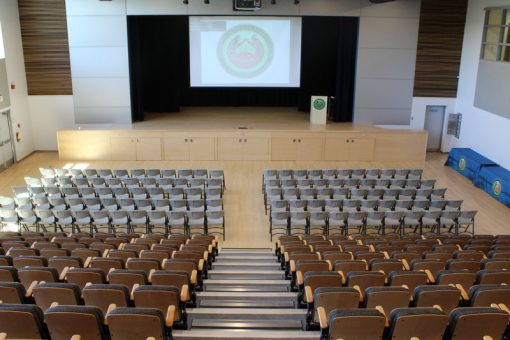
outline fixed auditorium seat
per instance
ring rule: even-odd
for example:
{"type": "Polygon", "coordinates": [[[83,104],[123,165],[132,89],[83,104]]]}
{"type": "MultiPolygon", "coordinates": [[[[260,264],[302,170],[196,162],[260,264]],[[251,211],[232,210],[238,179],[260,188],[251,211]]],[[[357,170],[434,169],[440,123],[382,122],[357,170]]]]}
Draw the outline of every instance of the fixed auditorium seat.
{"type": "Polygon", "coordinates": [[[130,303],[130,293],[127,287],[123,285],[109,284],[87,284],[82,290],[82,294],[85,305],[99,308],[103,312],[104,316],[107,312],[110,305],[113,304],[119,307],[128,307],[130,303]]]}
{"type": "Polygon", "coordinates": [[[305,288],[305,300],[308,306],[307,323],[307,329],[310,329],[311,326],[319,323],[318,308],[323,308],[327,316],[332,310],[340,308],[358,308],[360,297],[359,293],[356,289],[348,287],[331,287],[327,288],[321,287],[323,288],[317,288],[312,292],[311,288],[305,288]]]}
{"type": "Polygon", "coordinates": [[[401,308],[393,310],[389,317],[389,321],[390,325],[389,330],[388,337],[397,340],[412,339],[416,338],[419,339],[442,340],[448,324],[448,315],[436,308],[401,308]]]}
{"type": "Polygon", "coordinates": [[[146,339],[150,338],[158,340],[166,339],[171,336],[171,327],[173,323],[174,312],[170,307],[168,312],[164,314],[159,310],[155,309],[137,308],[116,308],[107,313],[106,319],[108,323],[111,339],[112,340],[135,339],[146,339]]]}
{"type": "Polygon", "coordinates": [[[69,283],[40,283],[33,287],[32,295],[37,305],[44,311],[46,310],[54,303],[61,305],[81,305],[81,294],[80,289],[77,285],[69,283]]]}
{"type": "Polygon", "coordinates": [[[352,339],[379,340],[382,338],[385,326],[386,320],[385,316],[375,309],[335,309],[326,315],[325,310],[319,307],[318,311],[322,335],[322,339],[334,340],[339,339],[352,339]]]}
{"type": "Polygon", "coordinates": [[[457,308],[461,300],[461,291],[455,287],[448,285],[423,285],[418,287],[414,290],[413,297],[413,307],[430,307],[439,306],[444,312],[448,313],[457,308]]]}
{"type": "Polygon", "coordinates": [[[509,317],[508,313],[497,308],[477,307],[469,307],[467,308],[457,308],[450,313],[449,324],[449,328],[445,337],[452,340],[471,339],[502,339],[509,322],[509,317]]]}
{"type": "Polygon", "coordinates": [[[4,333],[7,339],[45,339],[49,338],[48,331],[44,322],[44,315],[42,311],[38,306],[29,304],[0,304],[0,325],[2,325],[1,333],[4,333]]]}
{"type": "Polygon", "coordinates": [[[90,306],[54,306],[47,309],[44,314],[44,321],[48,328],[51,338],[57,340],[71,339],[74,336],[78,336],[82,339],[101,340],[108,340],[108,331],[104,324],[104,316],[100,309],[90,306]]]}
{"type": "Polygon", "coordinates": [[[397,308],[407,308],[409,305],[411,294],[409,290],[403,287],[370,287],[365,290],[364,295],[364,308],[375,308],[377,309],[386,316],[389,316],[392,311],[397,308]]]}
{"type": "Polygon", "coordinates": [[[21,304],[26,303],[27,299],[25,287],[21,283],[17,282],[4,282],[0,281],[0,301],[4,304],[21,304]]]}

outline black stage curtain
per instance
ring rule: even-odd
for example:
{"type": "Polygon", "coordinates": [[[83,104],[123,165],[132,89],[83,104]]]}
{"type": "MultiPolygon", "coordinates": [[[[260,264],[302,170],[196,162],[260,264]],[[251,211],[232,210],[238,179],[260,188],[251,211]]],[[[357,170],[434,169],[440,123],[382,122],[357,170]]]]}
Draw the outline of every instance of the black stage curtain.
{"type": "Polygon", "coordinates": [[[182,106],[275,106],[298,107],[300,111],[310,112],[310,95],[326,95],[335,97],[330,106],[332,120],[342,122],[352,121],[354,94],[358,24],[358,18],[342,17],[303,17],[302,38],[301,88],[191,88],[189,81],[189,35],[188,16],[128,16],[128,34],[130,57],[130,64],[132,115],[134,121],[143,120],[144,112],[178,112],[182,106]]]}

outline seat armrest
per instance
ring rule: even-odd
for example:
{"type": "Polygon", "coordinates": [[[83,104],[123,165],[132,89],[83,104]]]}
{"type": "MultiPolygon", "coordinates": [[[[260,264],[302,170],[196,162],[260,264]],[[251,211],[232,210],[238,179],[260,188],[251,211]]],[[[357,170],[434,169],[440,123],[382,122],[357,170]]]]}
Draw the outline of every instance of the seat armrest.
{"type": "Polygon", "coordinates": [[[327,329],[328,327],[328,321],[325,309],[323,308],[325,307],[318,307],[317,309],[319,320],[320,325],[321,329],[327,329]]]}
{"type": "Polygon", "coordinates": [[[190,300],[189,287],[188,285],[183,285],[181,289],[181,291],[180,298],[181,302],[186,302],[190,300]]]}
{"type": "Polygon", "coordinates": [[[313,304],[314,300],[314,298],[312,290],[310,286],[305,286],[305,294],[306,302],[310,304],[313,304]]]}
{"type": "Polygon", "coordinates": [[[174,305],[170,305],[167,310],[167,313],[165,321],[166,326],[170,328],[173,326],[174,321],[175,317],[175,313],[176,309],[174,305]]]}

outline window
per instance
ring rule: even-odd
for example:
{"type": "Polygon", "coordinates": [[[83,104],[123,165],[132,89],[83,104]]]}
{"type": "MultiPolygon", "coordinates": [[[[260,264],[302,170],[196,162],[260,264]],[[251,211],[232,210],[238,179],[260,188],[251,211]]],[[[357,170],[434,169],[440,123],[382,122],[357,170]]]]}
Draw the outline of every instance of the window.
{"type": "Polygon", "coordinates": [[[506,7],[504,8],[490,8],[486,9],[486,14],[481,53],[481,59],[485,60],[510,62],[510,7],[506,7]]]}

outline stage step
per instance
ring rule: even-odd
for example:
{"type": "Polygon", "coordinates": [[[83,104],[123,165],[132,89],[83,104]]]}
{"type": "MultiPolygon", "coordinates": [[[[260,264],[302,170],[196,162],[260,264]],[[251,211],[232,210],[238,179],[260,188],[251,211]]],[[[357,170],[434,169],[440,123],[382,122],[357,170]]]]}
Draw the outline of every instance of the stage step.
{"type": "Polygon", "coordinates": [[[272,280],[285,279],[285,273],[280,270],[256,270],[249,267],[242,270],[208,270],[208,278],[212,280],[241,280],[245,279],[256,280],[272,280]]]}
{"type": "Polygon", "coordinates": [[[221,320],[214,319],[212,320],[205,319],[195,320],[191,323],[191,329],[225,329],[262,330],[303,330],[303,325],[301,321],[289,320],[274,320],[254,321],[250,321],[234,319],[219,319],[221,320]]]}
{"type": "Polygon", "coordinates": [[[320,340],[320,332],[290,331],[273,330],[267,331],[263,330],[228,330],[206,329],[197,329],[188,331],[174,330],[172,332],[173,338],[176,340],[194,339],[199,340],[221,340],[225,339],[236,340],[266,340],[270,339],[279,340],[320,340]]]}
{"type": "Polygon", "coordinates": [[[212,265],[212,269],[227,270],[280,270],[281,266],[279,263],[273,262],[270,263],[266,262],[255,261],[247,263],[224,261],[222,262],[214,262],[212,265]]]}
{"type": "Polygon", "coordinates": [[[213,292],[211,291],[219,292],[223,291],[224,292],[290,292],[290,282],[283,280],[215,280],[209,279],[204,281],[203,286],[203,290],[207,292],[213,292]]]}

